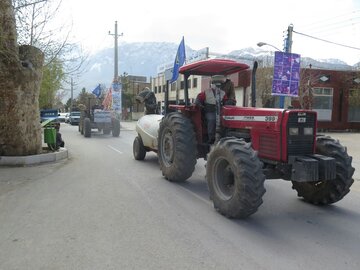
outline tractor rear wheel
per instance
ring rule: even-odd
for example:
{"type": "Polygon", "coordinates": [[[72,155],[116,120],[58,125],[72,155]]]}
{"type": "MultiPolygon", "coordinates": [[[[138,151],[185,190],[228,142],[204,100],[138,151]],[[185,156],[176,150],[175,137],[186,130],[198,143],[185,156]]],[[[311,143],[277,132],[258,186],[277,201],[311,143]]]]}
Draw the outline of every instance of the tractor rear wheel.
{"type": "Polygon", "coordinates": [[[318,136],[316,144],[316,153],[326,156],[335,158],[336,162],[336,176],[335,180],[311,182],[292,182],[293,186],[292,188],[296,190],[299,197],[303,197],[304,201],[317,205],[326,205],[334,203],[342,199],[350,190],[350,188],[354,181],[352,177],[355,169],[352,166],[352,158],[347,153],[347,149],[339,143],[339,141],[327,136],[318,136]]]}
{"type": "Polygon", "coordinates": [[[146,156],[146,150],[144,146],[143,142],[140,136],[138,136],[134,139],[133,146],[133,153],[135,160],[144,160],[145,156],[146,156]]]}
{"type": "Polygon", "coordinates": [[[114,119],[112,122],[112,136],[115,137],[119,137],[120,133],[120,121],[118,119],[114,119]]]}
{"type": "Polygon", "coordinates": [[[195,134],[193,125],[189,118],[178,112],[174,112],[166,115],[160,123],[158,135],[158,156],[161,170],[166,179],[175,182],[184,182],[191,176],[195,168],[196,160],[197,146],[195,134]]]}
{"type": "Polygon", "coordinates": [[[84,133],[84,121],[82,120],[80,120],[78,127],[79,127],[79,131],[81,134],[82,136],[84,133]]]}
{"type": "Polygon", "coordinates": [[[206,167],[206,176],[210,192],[210,196],[213,201],[214,207],[220,213],[229,218],[245,218],[256,212],[258,208],[263,202],[262,197],[266,191],[264,187],[265,176],[262,171],[262,163],[257,156],[257,154],[252,148],[250,143],[246,143],[243,139],[230,137],[221,139],[213,148],[208,155],[208,159],[206,167]]]}
{"type": "Polygon", "coordinates": [[[84,121],[83,125],[84,131],[84,136],[87,137],[91,137],[91,123],[89,118],[85,118],[84,121]]]}

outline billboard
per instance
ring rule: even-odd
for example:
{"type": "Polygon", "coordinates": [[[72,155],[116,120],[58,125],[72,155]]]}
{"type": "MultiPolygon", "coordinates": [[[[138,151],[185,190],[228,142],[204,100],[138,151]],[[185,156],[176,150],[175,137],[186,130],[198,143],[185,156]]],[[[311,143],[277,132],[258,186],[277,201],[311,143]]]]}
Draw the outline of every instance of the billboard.
{"type": "Polygon", "coordinates": [[[289,96],[296,97],[298,96],[298,92],[300,77],[300,55],[291,53],[279,52],[275,52],[274,66],[274,70],[272,86],[272,95],[283,96],[289,96]]]}
{"type": "Polygon", "coordinates": [[[112,85],[112,106],[113,110],[120,112],[121,112],[122,108],[121,106],[122,104],[121,96],[122,84],[118,82],[113,82],[112,85]]]}

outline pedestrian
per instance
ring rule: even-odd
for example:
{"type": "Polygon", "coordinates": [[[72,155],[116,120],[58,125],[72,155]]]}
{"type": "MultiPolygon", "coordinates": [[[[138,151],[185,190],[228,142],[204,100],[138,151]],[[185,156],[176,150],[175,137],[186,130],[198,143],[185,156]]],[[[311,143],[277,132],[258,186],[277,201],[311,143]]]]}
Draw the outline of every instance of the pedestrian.
{"type": "Polygon", "coordinates": [[[65,143],[62,138],[62,136],[60,132],[59,131],[60,127],[60,123],[56,123],[55,125],[56,133],[56,149],[59,149],[60,147],[64,147],[65,143]]]}

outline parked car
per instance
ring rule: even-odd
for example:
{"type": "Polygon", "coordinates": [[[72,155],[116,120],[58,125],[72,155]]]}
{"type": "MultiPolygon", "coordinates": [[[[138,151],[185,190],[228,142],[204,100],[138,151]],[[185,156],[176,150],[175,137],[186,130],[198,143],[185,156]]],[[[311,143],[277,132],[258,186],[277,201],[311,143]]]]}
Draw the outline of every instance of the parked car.
{"type": "Polygon", "coordinates": [[[67,113],[59,113],[58,118],[59,121],[61,122],[65,122],[65,120],[67,113]]]}
{"type": "Polygon", "coordinates": [[[71,113],[70,111],[69,122],[72,125],[77,125],[79,124],[81,112],[79,111],[72,111],[71,113]]]}

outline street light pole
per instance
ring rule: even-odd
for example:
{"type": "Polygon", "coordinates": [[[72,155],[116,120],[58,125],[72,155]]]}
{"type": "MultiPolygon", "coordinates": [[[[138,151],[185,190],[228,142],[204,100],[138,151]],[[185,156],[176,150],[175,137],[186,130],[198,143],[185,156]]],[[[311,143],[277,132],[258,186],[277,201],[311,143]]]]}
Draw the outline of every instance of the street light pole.
{"type": "MultiPolygon", "coordinates": [[[[284,42],[284,52],[289,53],[291,53],[292,45],[292,38],[293,26],[291,23],[288,27],[288,31],[287,36],[284,42]]],[[[257,46],[261,47],[265,45],[275,48],[278,51],[283,51],[281,50],[273,45],[264,42],[260,42],[256,44],[258,45],[257,46]]],[[[285,96],[280,96],[279,99],[279,106],[280,108],[284,108],[285,102],[285,96]]],[[[289,106],[289,100],[287,100],[286,105],[289,106]]]]}
{"type": "Polygon", "coordinates": [[[283,51],[281,50],[274,46],[274,45],[263,42],[259,42],[258,44],[257,42],[257,46],[261,47],[265,45],[272,47],[278,51],[283,51]]]}
{"type": "MultiPolygon", "coordinates": [[[[288,31],[286,40],[285,38],[284,47],[284,52],[289,53],[291,53],[292,49],[292,38],[293,26],[291,23],[288,27],[288,31]]],[[[286,96],[280,96],[279,105],[280,108],[289,107],[291,104],[291,98],[286,98],[286,96]]]]}

